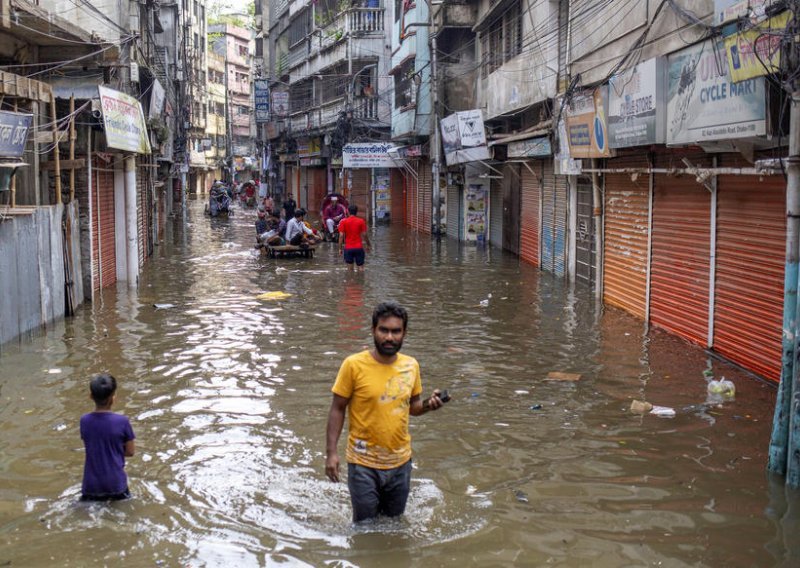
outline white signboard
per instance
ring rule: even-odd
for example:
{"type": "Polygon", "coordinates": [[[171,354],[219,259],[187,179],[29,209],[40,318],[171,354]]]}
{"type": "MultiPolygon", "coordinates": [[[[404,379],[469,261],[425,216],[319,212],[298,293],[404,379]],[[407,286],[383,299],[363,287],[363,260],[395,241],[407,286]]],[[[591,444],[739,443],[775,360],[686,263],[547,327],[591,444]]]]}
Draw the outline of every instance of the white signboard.
{"type": "Polygon", "coordinates": [[[714,5],[715,10],[714,17],[714,26],[743,17],[747,17],[753,20],[763,19],[765,17],[766,9],[770,4],[777,3],[778,0],[715,0],[714,5]]]}
{"type": "Polygon", "coordinates": [[[140,102],[134,97],[102,86],[98,86],[102,107],[107,146],[115,149],[144,154],[152,153],[142,108],[140,102]]]}
{"type": "Polygon", "coordinates": [[[394,144],[383,142],[369,142],[367,143],[354,143],[344,146],[342,150],[343,162],[343,168],[391,168],[400,166],[389,154],[390,150],[395,150],[394,144]]]}
{"type": "Polygon", "coordinates": [[[481,109],[473,109],[475,110],[456,112],[441,120],[440,125],[446,161],[448,165],[489,159],[489,151],[487,147],[481,109]]]}
{"type": "Polygon", "coordinates": [[[608,122],[609,144],[611,148],[620,148],[665,143],[665,122],[666,114],[663,94],[666,89],[666,60],[662,58],[653,58],[637,65],[624,73],[613,77],[609,81],[608,122]]]}
{"type": "Polygon", "coordinates": [[[289,113],[289,91],[272,91],[272,113],[273,117],[286,117],[289,113]]]}

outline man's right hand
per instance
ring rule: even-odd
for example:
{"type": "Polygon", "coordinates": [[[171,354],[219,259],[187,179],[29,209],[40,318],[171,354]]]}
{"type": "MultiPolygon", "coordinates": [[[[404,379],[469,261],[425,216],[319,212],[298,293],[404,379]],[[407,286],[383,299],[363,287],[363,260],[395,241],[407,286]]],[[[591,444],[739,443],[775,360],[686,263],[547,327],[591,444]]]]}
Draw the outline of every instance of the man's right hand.
{"type": "Polygon", "coordinates": [[[339,473],[339,457],[337,453],[333,453],[328,455],[326,459],[326,464],[325,468],[326,476],[333,482],[340,482],[339,473]]]}

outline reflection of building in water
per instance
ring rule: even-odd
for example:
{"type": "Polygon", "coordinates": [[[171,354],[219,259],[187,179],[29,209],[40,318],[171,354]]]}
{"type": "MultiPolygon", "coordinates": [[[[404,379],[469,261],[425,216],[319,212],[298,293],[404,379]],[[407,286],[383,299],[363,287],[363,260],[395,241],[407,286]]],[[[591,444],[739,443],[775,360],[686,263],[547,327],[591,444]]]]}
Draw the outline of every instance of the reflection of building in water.
{"type": "Polygon", "coordinates": [[[357,274],[349,274],[345,281],[343,294],[339,304],[340,306],[338,313],[340,331],[344,334],[345,338],[362,339],[364,327],[370,324],[371,310],[370,306],[364,306],[364,298],[363,275],[357,274]]]}

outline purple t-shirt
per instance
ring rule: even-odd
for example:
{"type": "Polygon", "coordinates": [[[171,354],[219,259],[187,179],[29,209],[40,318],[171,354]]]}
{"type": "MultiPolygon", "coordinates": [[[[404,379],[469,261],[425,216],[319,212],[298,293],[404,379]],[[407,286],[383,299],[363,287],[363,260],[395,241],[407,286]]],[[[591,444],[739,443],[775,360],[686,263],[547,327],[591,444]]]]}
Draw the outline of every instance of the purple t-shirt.
{"type": "Polygon", "coordinates": [[[85,446],[85,460],[82,490],[83,496],[103,496],[120,494],[128,489],[126,474],[124,470],[125,462],[124,451],[125,443],[136,438],[130,423],[126,416],[110,412],[92,412],[82,416],[80,422],[81,437],[85,446]]]}

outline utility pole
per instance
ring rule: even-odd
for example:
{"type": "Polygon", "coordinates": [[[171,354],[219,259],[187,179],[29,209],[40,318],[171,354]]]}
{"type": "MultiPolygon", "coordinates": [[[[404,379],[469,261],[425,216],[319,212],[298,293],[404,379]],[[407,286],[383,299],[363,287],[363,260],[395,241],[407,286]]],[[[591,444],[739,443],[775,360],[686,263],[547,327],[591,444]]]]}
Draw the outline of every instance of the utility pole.
{"type": "Polygon", "coordinates": [[[793,78],[791,83],[783,87],[790,92],[790,127],[788,156],[785,161],[787,182],[786,195],[786,251],[784,285],[784,301],[782,370],[775,410],[768,462],[768,471],[785,476],[786,484],[793,488],[800,488],[800,365],[794,364],[800,345],[798,323],[800,316],[798,312],[798,272],[800,257],[800,81],[794,77],[800,66],[800,26],[797,21],[800,14],[800,1],[792,0],[791,6],[794,16],[791,22],[792,29],[786,29],[789,35],[788,70],[785,74],[793,78]]]}
{"type": "Polygon", "coordinates": [[[432,234],[438,237],[441,236],[441,206],[440,183],[441,155],[439,125],[438,105],[437,58],[438,53],[437,42],[437,34],[435,28],[435,18],[429,2],[429,8],[431,47],[431,71],[432,111],[433,125],[431,151],[433,159],[432,164],[432,196],[433,218],[432,234]]]}

